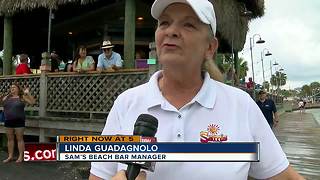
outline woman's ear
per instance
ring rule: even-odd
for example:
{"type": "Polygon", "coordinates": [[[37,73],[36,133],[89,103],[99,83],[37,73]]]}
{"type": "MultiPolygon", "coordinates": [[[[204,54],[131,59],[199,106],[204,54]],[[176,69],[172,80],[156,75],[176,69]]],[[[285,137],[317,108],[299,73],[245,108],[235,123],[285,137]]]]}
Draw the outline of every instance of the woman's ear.
{"type": "Polygon", "coordinates": [[[206,58],[212,58],[218,49],[218,41],[216,37],[215,37],[211,39],[210,38],[208,49],[206,54],[206,58]]]}

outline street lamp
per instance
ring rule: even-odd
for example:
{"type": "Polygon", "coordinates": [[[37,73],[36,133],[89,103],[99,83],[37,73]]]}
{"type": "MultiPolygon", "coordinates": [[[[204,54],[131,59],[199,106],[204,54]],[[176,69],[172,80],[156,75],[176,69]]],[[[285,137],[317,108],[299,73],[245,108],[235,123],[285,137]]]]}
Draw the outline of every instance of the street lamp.
{"type": "Polygon", "coordinates": [[[280,88],[282,85],[282,81],[280,80],[282,80],[282,76],[286,75],[283,73],[281,73],[285,70],[280,66],[279,73],[279,84],[280,88]]]}
{"type": "Polygon", "coordinates": [[[271,74],[270,78],[271,92],[273,92],[273,86],[271,82],[272,80],[272,62],[270,59],[270,76],[271,74]]]}
{"type": "Polygon", "coordinates": [[[259,40],[255,42],[258,44],[261,44],[266,42],[260,38],[262,37],[258,34],[254,34],[251,38],[250,36],[250,46],[251,58],[252,72],[253,88],[253,96],[254,100],[256,98],[255,93],[255,83],[254,70],[253,55],[252,51],[254,43],[254,38],[257,36],[259,36],[259,40]]]}
{"type": "MultiPolygon", "coordinates": [[[[275,60],[275,64],[274,62],[273,65],[270,59],[270,69],[271,77],[270,82],[272,90],[273,92],[273,85],[271,84],[272,74],[273,74],[272,71],[272,65],[274,66],[278,66],[279,65],[275,60]]],[[[277,67],[275,67],[275,76],[276,80],[275,78],[276,82],[276,89],[277,91],[278,80],[276,72],[277,72],[277,67]]]]}
{"type": "Polygon", "coordinates": [[[272,65],[276,66],[275,69],[276,73],[275,78],[276,76],[276,88],[277,86],[276,90],[277,94],[279,94],[279,90],[281,85],[281,74],[283,70],[284,72],[284,70],[281,65],[280,65],[276,62],[272,65]],[[278,68],[276,67],[280,66],[280,67],[279,71],[278,68]]]}
{"type": "Polygon", "coordinates": [[[267,48],[264,48],[261,52],[261,60],[262,64],[263,78],[263,84],[265,81],[264,67],[263,60],[263,56],[270,56],[273,54],[271,53],[270,52],[267,48]],[[264,52],[266,49],[267,51],[267,52],[265,55],[264,52]]]}

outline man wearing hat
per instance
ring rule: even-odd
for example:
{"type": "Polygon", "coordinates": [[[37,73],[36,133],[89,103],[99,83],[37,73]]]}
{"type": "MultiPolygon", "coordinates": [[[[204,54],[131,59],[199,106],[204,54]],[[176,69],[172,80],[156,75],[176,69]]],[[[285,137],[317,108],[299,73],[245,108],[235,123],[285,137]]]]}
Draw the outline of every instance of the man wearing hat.
{"type": "Polygon", "coordinates": [[[120,54],[113,51],[112,52],[112,47],[113,49],[114,45],[112,45],[111,41],[107,40],[105,41],[103,41],[102,47],[103,53],[98,56],[98,60],[97,69],[98,71],[109,70],[116,70],[122,67],[122,60],[120,54]]]}
{"type": "Polygon", "coordinates": [[[278,123],[279,122],[278,117],[276,106],[273,100],[268,98],[267,99],[267,94],[264,90],[260,90],[262,91],[259,91],[259,98],[256,103],[258,105],[271,128],[275,127],[278,123]]]}

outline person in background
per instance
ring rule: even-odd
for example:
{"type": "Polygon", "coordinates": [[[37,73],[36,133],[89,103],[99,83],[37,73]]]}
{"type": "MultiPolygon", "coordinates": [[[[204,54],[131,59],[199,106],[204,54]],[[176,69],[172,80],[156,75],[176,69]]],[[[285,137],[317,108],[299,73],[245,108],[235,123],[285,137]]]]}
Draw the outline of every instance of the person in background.
{"type": "Polygon", "coordinates": [[[247,89],[252,90],[254,86],[254,85],[253,81],[251,77],[249,77],[249,82],[247,82],[246,87],[247,85],[247,89]]]}
{"type": "Polygon", "coordinates": [[[305,112],[305,101],[301,99],[300,99],[298,103],[298,108],[299,106],[300,113],[303,112],[305,112]]]}
{"type": "Polygon", "coordinates": [[[28,55],[26,54],[20,54],[19,59],[20,57],[20,63],[16,68],[16,73],[17,75],[22,74],[32,74],[32,73],[29,67],[28,66],[28,55]]]}
{"type": "Polygon", "coordinates": [[[146,57],[146,55],[144,51],[140,49],[141,50],[137,50],[135,55],[135,59],[145,59],[146,57]]]}
{"type": "Polygon", "coordinates": [[[5,120],[4,126],[6,131],[6,133],[8,140],[8,158],[2,161],[3,163],[7,163],[13,160],[14,150],[14,139],[16,135],[18,146],[19,156],[16,162],[19,163],[23,161],[24,153],[24,139],[23,139],[25,124],[25,113],[24,109],[26,104],[31,104],[31,105],[35,104],[35,99],[30,93],[29,89],[27,87],[24,91],[17,83],[13,83],[10,88],[10,93],[2,99],[3,103],[3,109],[5,120]]]}
{"type": "Polygon", "coordinates": [[[85,72],[94,71],[95,69],[95,64],[94,60],[92,56],[87,56],[87,48],[84,46],[79,46],[79,47],[77,51],[78,53],[74,59],[73,66],[73,71],[78,72],[85,72]]]}
{"type": "MultiPolygon", "coordinates": [[[[157,0],[152,4],[151,13],[158,22],[155,34],[156,53],[163,70],[155,72],[147,83],[127,90],[118,96],[109,113],[101,135],[132,134],[135,121],[139,115],[147,113],[157,118],[159,122],[159,126],[156,135],[158,142],[200,142],[200,132],[214,126],[219,127],[219,132],[214,127],[214,132],[228,137],[222,142],[260,142],[259,162],[158,162],[154,172],[148,172],[140,179],[161,180],[179,180],[183,179],[194,180],[212,179],[223,180],[247,180],[248,176],[258,179],[272,179],[298,180],[303,179],[290,165],[280,145],[257,105],[247,93],[237,88],[221,83],[221,75],[214,63],[213,58],[218,48],[218,42],[216,36],[216,19],[212,3],[208,0],[157,0]]],[[[115,162],[92,162],[90,180],[99,179],[126,180],[125,172],[119,170],[126,169],[126,165],[115,162]]],[[[217,143],[222,141],[212,140],[217,143]]]]}
{"type": "Polygon", "coordinates": [[[103,41],[103,43],[101,48],[103,51],[103,53],[98,56],[98,59],[97,70],[101,72],[101,71],[106,70],[117,70],[121,68],[122,68],[122,64],[123,62],[119,53],[114,52],[113,49],[114,45],[109,41],[103,41]]]}
{"type": "Polygon", "coordinates": [[[305,110],[307,102],[307,101],[306,97],[304,100],[303,98],[304,108],[305,110]]]}
{"type": "Polygon", "coordinates": [[[259,94],[259,98],[256,102],[262,112],[270,127],[272,128],[277,126],[279,122],[279,119],[276,106],[273,100],[268,98],[267,99],[267,94],[264,90],[260,90],[258,94],[259,94]]]}
{"type": "Polygon", "coordinates": [[[249,95],[255,100],[256,97],[254,97],[254,83],[251,77],[249,77],[249,80],[246,84],[246,90],[249,95]]]}
{"type": "Polygon", "coordinates": [[[64,72],[73,72],[73,64],[72,60],[68,60],[66,64],[65,65],[64,72]]]}
{"type": "Polygon", "coordinates": [[[59,58],[57,53],[55,52],[57,51],[52,51],[51,54],[51,72],[58,72],[59,70],[60,59],[59,58]]]}

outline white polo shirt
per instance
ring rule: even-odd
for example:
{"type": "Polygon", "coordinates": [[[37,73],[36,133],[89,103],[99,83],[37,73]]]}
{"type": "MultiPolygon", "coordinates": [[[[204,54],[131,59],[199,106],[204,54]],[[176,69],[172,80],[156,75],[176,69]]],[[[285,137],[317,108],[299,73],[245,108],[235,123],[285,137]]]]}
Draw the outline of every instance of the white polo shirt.
{"type": "MultiPolygon", "coordinates": [[[[157,118],[159,123],[156,137],[159,142],[200,142],[200,131],[206,131],[208,127],[214,127],[219,135],[227,136],[227,142],[260,142],[260,162],[160,162],[156,164],[155,173],[147,172],[147,179],[154,180],[162,180],[166,179],[175,180],[186,179],[190,180],[209,179],[234,180],[247,180],[248,174],[253,177],[259,179],[265,179],[278,174],[287,168],[289,163],[277,140],[260,110],[256,104],[247,93],[241,90],[210,79],[209,74],[205,72],[205,77],[204,82],[200,90],[193,100],[178,110],[163,97],[158,86],[158,78],[162,75],[161,70],[153,75],[148,83],[139,86],[128,90],[121,94],[114,103],[107,119],[106,125],[102,133],[104,135],[124,134],[131,135],[133,131],[134,124],[138,116],[143,113],[151,114],[157,118]]],[[[99,177],[106,179],[110,179],[119,170],[126,169],[126,165],[120,163],[110,162],[93,162],[91,168],[91,173],[99,177]]]]}

